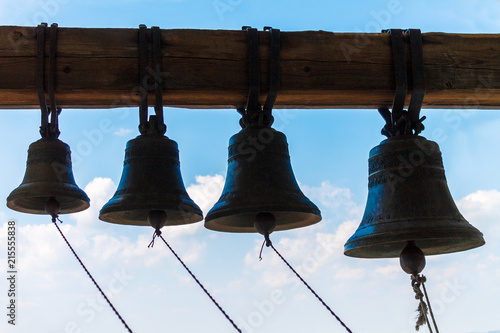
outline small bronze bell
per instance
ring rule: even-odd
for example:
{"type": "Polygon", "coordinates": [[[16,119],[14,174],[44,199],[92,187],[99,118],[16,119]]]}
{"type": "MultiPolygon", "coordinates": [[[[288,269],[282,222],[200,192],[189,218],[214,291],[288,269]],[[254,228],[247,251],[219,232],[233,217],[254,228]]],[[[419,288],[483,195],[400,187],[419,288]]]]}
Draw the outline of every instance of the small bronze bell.
{"type": "Polygon", "coordinates": [[[284,230],[306,226],[319,222],[321,218],[320,211],[301,191],[296,181],[292,170],[286,137],[283,133],[266,126],[250,126],[245,128],[231,138],[229,143],[228,166],[226,181],[221,197],[207,215],[205,221],[205,227],[212,230],[231,232],[255,232],[254,223],[258,222],[256,216],[271,216],[273,227],[258,231],[262,233],[273,230],[284,230]]]}
{"type": "Polygon", "coordinates": [[[89,199],[85,193],[76,185],[72,171],[70,149],[67,144],[56,138],[43,138],[30,145],[28,152],[27,166],[24,178],[20,186],[11,192],[7,199],[7,206],[11,209],[25,213],[36,214],[46,214],[45,207],[48,201],[52,198],[58,201],[60,208],[59,214],[79,212],[89,207],[89,199]]]}
{"type": "MultiPolygon", "coordinates": [[[[191,200],[184,186],[180,171],[179,153],[177,143],[162,134],[153,131],[146,134],[142,134],[128,142],[125,153],[124,167],[119,185],[115,194],[103,207],[100,212],[99,219],[108,222],[129,225],[140,225],[149,226],[148,218],[153,221],[157,215],[167,214],[166,225],[179,225],[197,222],[202,220],[202,213],[198,206],[191,200]]],[[[151,127],[154,127],[155,116],[151,116],[151,127]]]]}
{"type": "Polygon", "coordinates": [[[398,257],[409,241],[422,250],[425,255],[441,254],[466,250],[481,246],[485,243],[482,233],[466,221],[458,210],[447,186],[440,150],[437,143],[416,135],[402,135],[389,138],[371,150],[369,160],[369,189],[367,203],[362,221],[356,232],[349,239],[345,245],[345,254],[352,257],[373,258],[383,258],[398,257]]]}

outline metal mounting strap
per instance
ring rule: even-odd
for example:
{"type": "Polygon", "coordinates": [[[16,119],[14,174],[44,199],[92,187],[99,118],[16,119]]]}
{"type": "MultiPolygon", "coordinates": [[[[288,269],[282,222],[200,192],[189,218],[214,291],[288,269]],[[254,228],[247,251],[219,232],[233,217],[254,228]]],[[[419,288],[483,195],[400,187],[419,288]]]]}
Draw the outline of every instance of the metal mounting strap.
{"type": "Polygon", "coordinates": [[[152,34],[153,46],[153,61],[155,81],[155,95],[156,93],[155,106],[156,122],[157,130],[160,134],[164,134],[166,131],[166,127],[164,123],[162,94],[163,92],[163,82],[161,66],[162,60],[162,54],[161,33],[159,27],[151,27],[152,34]]]}
{"type": "Polygon", "coordinates": [[[36,84],[37,96],[38,96],[41,112],[41,120],[40,133],[43,138],[57,138],[60,133],[58,126],[58,116],[62,110],[57,107],[55,97],[56,56],[57,40],[57,33],[58,25],[55,23],[51,25],[49,35],[49,62],[47,86],[50,107],[47,106],[45,94],[45,45],[47,25],[46,23],[42,23],[37,28],[37,51],[36,84]],[[49,123],[49,115],[52,117],[49,123]]]}
{"type": "Polygon", "coordinates": [[[269,30],[270,32],[271,43],[270,48],[270,72],[269,91],[263,108],[265,120],[272,123],[273,119],[272,114],[272,109],[276,100],[279,88],[280,78],[280,64],[281,38],[280,30],[269,27],[264,27],[264,31],[269,30]]]}
{"type": "Polygon", "coordinates": [[[382,30],[382,33],[390,33],[391,47],[394,70],[395,86],[395,90],[392,108],[392,112],[384,106],[378,109],[379,112],[386,121],[385,125],[381,132],[384,136],[391,137],[397,135],[406,134],[411,130],[410,123],[405,121],[407,117],[404,110],[404,106],[408,89],[405,59],[405,46],[403,42],[403,34],[401,29],[390,29],[386,30],[382,30]]]}
{"type": "Polygon", "coordinates": [[[37,26],[37,65],[36,69],[37,73],[36,78],[36,88],[40,106],[41,110],[41,120],[40,133],[42,137],[47,137],[48,121],[48,112],[45,98],[44,85],[44,69],[45,37],[45,31],[48,23],[43,23],[37,26]]]}
{"type": "Polygon", "coordinates": [[[423,126],[421,123],[423,119],[419,119],[420,110],[422,105],[426,89],[425,87],[425,83],[423,55],[422,40],[421,31],[418,29],[408,29],[407,31],[409,38],[411,56],[412,72],[411,70],[412,81],[412,85],[411,89],[412,93],[408,109],[410,121],[411,121],[412,127],[415,131],[415,134],[419,134],[423,130],[423,126]]]}
{"type": "Polygon", "coordinates": [[[403,34],[401,29],[391,29],[384,32],[390,33],[391,39],[392,56],[393,60],[394,68],[395,82],[396,86],[395,90],[395,94],[392,107],[393,120],[395,123],[395,114],[398,118],[403,112],[404,106],[408,88],[405,61],[405,46],[403,40],[403,34]]]}
{"type": "Polygon", "coordinates": [[[139,118],[140,123],[139,126],[139,130],[141,134],[146,134],[148,127],[148,99],[147,78],[148,50],[147,27],[141,24],[139,27],[138,37],[139,41],[139,83],[140,95],[139,118]]]}
{"type": "Polygon", "coordinates": [[[257,117],[259,112],[262,110],[259,102],[260,88],[260,76],[259,53],[258,31],[256,28],[246,27],[241,28],[247,31],[248,39],[248,58],[249,80],[249,91],[246,108],[246,113],[244,116],[246,122],[250,123],[257,117]]]}
{"type": "Polygon", "coordinates": [[[60,133],[58,126],[58,117],[61,111],[61,109],[57,107],[55,96],[55,86],[56,64],[56,57],[57,39],[58,25],[55,23],[53,23],[50,28],[50,37],[49,44],[50,42],[49,59],[48,88],[50,107],[49,111],[51,115],[51,121],[49,125],[50,137],[58,137],[60,133]]]}

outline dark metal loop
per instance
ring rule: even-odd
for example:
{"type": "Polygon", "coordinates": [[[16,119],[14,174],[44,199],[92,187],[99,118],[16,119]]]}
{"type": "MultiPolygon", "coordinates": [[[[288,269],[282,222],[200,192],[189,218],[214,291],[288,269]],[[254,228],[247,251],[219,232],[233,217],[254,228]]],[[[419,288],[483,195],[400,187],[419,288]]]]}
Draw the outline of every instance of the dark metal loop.
{"type": "Polygon", "coordinates": [[[159,27],[152,27],[150,36],[146,25],[139,25],[139,80],[140,94],[139,117],[140,122],[139,127],[140,134],[159,134],[163,135],[166,131],[166,125],[164,124],[162,90],[162,85],[163,81],[161,67],[162,58],[161,41],[161,32],[159,27]],[[155,116],[151,116],[148,122],[148,93],[154,88],[155,92],[155,116]],[[153,47],[153,69],[148,67],[149,61],[149,57],[148,50],[150,41],[152,41],[153,47]],[[149,80],[151,77],[152,74],[154,81],[154,85],[152,89],[149,80]]]}
{"type": "Polygon", "coordinates": [[[41,110],[41,120],[40,133],[43,138],[58,138],[60,134],[58,123],[58,117],[61,112],[61,108],[57,107],[55,96],[56,57],[57,41],[57,33],[58,25],[55,23],[51,25],[49,33],[49,62],[47,86],[49,101],[49,106],[47,106],[45,94],[45,44],[47,25],[46,23],[42,23],[37,28],[37,64],[36,87],[38,97],[41,110]]]}
{"type": "Polygon", "coordinates": [[[249,74],[249,93],[246,107],[248,120],[251,121],[257,116],[257,113],[261,111],[261,106],[259,102],[260,88],[260,75],[259,52],[258,30],[254,28],[247,28],[248,40],[248,52],[249,74]]]}
{"type": "Polygon", "coordinates": [[[248,37],[248,57],[249,79],[249,92],[246,107],[241,107],[237,108],[238,112],[243,115],[240,124],[243,128],[250,126],[260,126],[271,127],[274,121],[272,114],[272,109],[276,100],[280,81],[280,53],[281,47],[280,30],[268,26],[264,27],[264,31],[270,31],[270,38],[271,42],[270,53],[270,72],[269,91],[263,109],[259,102],[260,88],[259,43],[258,40],[258,30],[245,25],[242,29],[247,31],[248,37]]]}
{"type": "Polygon", "coordinates": [[[406,69],[405,60],[405,47],[403,38],[403,34],[401,29],[391,29],[387,32],[390,33],[391,41],[392,55],[394,68],[395,82],[396,86],[395,90],[395,94],[392,107],[393,118],[393,122],[397,122],[397,119],[394,119],[394,115],[401,115],[403,111],[408,88],[407,81],[406,69]]]}
{"type": "Polygon", "coordinates": [[[269,90],[268,94],[263,110],[265,117],[265,121],[272,121],[272,109],[276,100],[279,88],[280,78],[280,64],[281,38],[280,29],[274,29],[271,27],[264,27],[264,30],[270,31],[271,44],[270,49],[270,73],[269,90]]]}
{"type": "Polygon", "coordinates": [[[55,23],[53,23],[50,28],[50,44],[49,59],[48,92],[49,96],[50,108],[49,112],[51,117],[49,132],[50,137],[54,137],[57,138],[60,134],[58,126],[58,117],[61,111],[61,109],[57,107],[55,96],[55,85],[56,63],[57,34],[58,30],[58,25],[55,23]]]}
{"type": "Polygon", "coordinates": [[[246,106],[244,107],[237,107],[237,111],[242,115],[240,122],[241,127],[245,128],[256,122],[258,115],[262,110],[259,100],[260,90],[260,77],[259,54],[259,50],[258,33],[257,29],[247,26],[243,26],[241,30],[247,31],[248,57],[249,91],[246,106]]]}
{"type": "Polygon", "coordinates": [[[45,73],[44,69],[45,55],[45,34],[47,23],[43,23],[37,26],[37,65],[36,69],[37,73],[36,82],[36,86],[41,112],[41,120],[40,133],[42,137],[47,137],[48,121],[48,111],[45,98],[44,85],[44,77],[45,73]]]}
{"type": "Polygon", "coordinates": [[[139,59],[139,84],[140,94],[139,117],[139,130],[141,134],[146,134],[148,130],[148,91],[146,86],[147,84],[147,75],[148,53],[148,48],[147,29],[146,25],[140,24],[138,33],[139,59]]]}
{"type": "Polygon", "coordinates": [[[423,56],[422,38],[420,29],[408,29],[407,33],[409,37],[412,69],[411,73],[412,81],[412,85],[411,89],[412,93],[408,109],[411,126],[417,136],[424,128],[422,121],[425,117],[424,116],[421,120],[419,115],[422,105],[426,89],[425,86],[425,78],[423,56]]]}
{"type": "Polygon", "coordinates": [[[405,61],[405,47],[402,29],[388,29],[381,32],[391,34],[391,46],[394,69],[395,82],[396,86],[392,108],[392,112],[384,107],[378,109],[386,123],[381,132],[384,136],[391,137],[401,135],[418,135],[424,128],[422,122],[426,117],[419,118],[419,114],[425,92],[425,84],[423,60],[422,49],[422,40],[420,30],[414,29],[405,30],[409,37],[410,41],[411,58],[412,66],[410,73],[412,80],[412,94],[408,111],[404,110],[405,101],[408,91],[408,80],[405,61]]]}
{"type": "Polygon", "coordinates": [[[157,119],[156,127],[157,132],[163,135],[166,131],[166,126],[164,122],[162,93],[163,95],[163,82],[161,66],[162,60],[162,54],[161,33],[159,27],[152,27],[153,53],[154,72],[155,80],[155,93],[156,97],[155,104],[155,112],[157,119]]]}

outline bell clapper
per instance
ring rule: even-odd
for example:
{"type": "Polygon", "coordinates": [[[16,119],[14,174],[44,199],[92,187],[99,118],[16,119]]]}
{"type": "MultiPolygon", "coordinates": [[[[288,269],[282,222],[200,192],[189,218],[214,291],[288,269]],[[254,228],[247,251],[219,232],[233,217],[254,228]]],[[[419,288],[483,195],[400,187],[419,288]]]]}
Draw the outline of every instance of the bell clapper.
{"type": "Polygon", "coordinates": [[[151,243],[148,246],[148,248],[154,246],[154,242],[156,237],[161,235],[161,233],[160,229],[166,224],[167,220],[167,215],[165,211],[163,210],[153,210],[149,212],[148,217],[148,221],[151,226],[155,229],[151,243]]]}
{"type": "Polygon", "coordinates": [[[402,251],[400,255],[400,264],[403,270],[407,273],[411,275],[418,275],[424,268],[426,263],[425,256],[422,250],[416,245],[414,241],[409,241],[405,247],[402,251]]]}
{"type": "Polygon", "coordinates": [[[50,215],[51,215],[52,219],[52,222],[55,222],[57,220],[62,221],[58,219],[58,215],[60,211],[60,205],[58,201],[57,201],[55,197],[49,197],[49,198],[45,204],[45,212],[50,215]]]}
{"type": "Polygon", "coordinates": [[[276,220],[273,214],[268,212],[262,212],[264,213],[259,213],[255,216],[254,223],[254,227],[256,231],[263,235],[265,239],[262,245],[261,250],[259,256],[259,260],[262,260],[262,256],[261,256],[264,245],[269,248],[272,244],[270,239],[270,235],[274,230],[276,226],[276,220]]]}
{"type": "Polygon", "coordinates": [[[424,283],[426,281],[426,277],[420,274],[424,268],[426,263],[425,256],[422,250],[416,245],[414,241],[409,241],[400,254],[400,265],[405,272],[411,275],[411,285],[415,294],[415,298],[420,301],[417,310],[418,313],[417,322],[415,327],[418,332],[420,326],[425,324],[430,325],[427,314],[430,313],[433,323],[437,333],[439,332],[434,316],[424,283]],[[425,295],[427,304],[423,299],[425,295]],[[421,285],[423,289],[423,293],[420,289],[421,285]]]}

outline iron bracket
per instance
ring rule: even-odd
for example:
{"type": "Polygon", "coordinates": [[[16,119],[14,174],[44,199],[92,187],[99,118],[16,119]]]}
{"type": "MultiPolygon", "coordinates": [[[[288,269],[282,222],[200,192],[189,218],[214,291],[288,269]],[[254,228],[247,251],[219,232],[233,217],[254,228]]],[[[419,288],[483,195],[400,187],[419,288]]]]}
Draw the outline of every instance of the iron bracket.
{"type": "Polygon", "coordinates": [[[139,82],[140,94],[139,117],[139,130],[141,134],[146,134],[148,130],[148,100],[147,77],[148,53],[148,42],[147,29],[146,25],[141,24],[139,27],[138,36],[139,58],[139,82]]]}
{"type": "Polygon", "coordinates": [[[161,134],[165,134],[166,130],[166,126],[164,122],[162,93],[163,83],[161,67],[162,63],[162,52],[161,33],[160,28],[155,26],[151,28],[152,33],[153,49],[153,63],[155,74],[155,92],[156,98],[155,103],[156,125],[156,131],[161,134]]]}
{"type": "Polygon", "coordinates": [[[42,137],[47,137],[48,121],[48,111],[46,103],[44,88],[44,78],[45,72],[44,68],[45,42],[45,31],[48,23],[43,23],[37,26],[37,63],[36,72],[37,70],[36,85],[37,93],[41,110],[41,120],[40,133],[42,137]]]}
{"type": "Polygon", "coordinates": [[[46,103],[45,90],[45,41],[46,37],[47,23],[42,23],[37,28],[37,67],[36,84],[37,94],[41,110],[41,120],[40,133],[43,138],[58,138],[60,134],[58,123],[58,117],[61,112],[61,108],[57,107],[55,96],[56,55],[57,43],[57,34],[58,26],[55,22],[51,25],[49,33],[49,62],[47,86],[50,107],[48,107],[46,103]],[[49,123],[49,114],[51,118],[49,123]]]}
{"type": "Polygon", "coordinates": [[[246,106],[237,108],[237,110],[242,116],[240,123],[241,127],[244,128],[253,123],[258,114],[262,109],[259,102],[260,88],[260,76],[258,32],[257,29],[247,26],[243,26],[241,30],[247,31],[248,45],[248,64],[249,86],[249,91],[246,106]]]}
{"type": "Polygon", "coordinates": [[[426,117],[419,118],[419,115],[425,92],[425,83],[421,32],[417,29],[409,29],[405,31],[408,35],[410,43],[411,59],[412,66],[410,72],[412,81],[411,92],[411,96],[408,111],[403,110],[408,90],[408,80],[405,59],[405,47],[404,43],[403,30],[399,29],[382,30],[383,33],[390,33],[391,37],[391,48],[394,67],[394,73],[396,88],[392,108],[392,112],[384,107],[379,108],[379,112],[385,120],[386,124],[381,132],[384,136],[391,137],[401,135],[418,135],[424,128],[422,122],[426,117]]]}
{"type": "Polygon", "coordinates": [[[273,123],[274,119],[272,115],[272,109],[276,100],[279,88],[281,70],[280,72],[281,35],[281,34],[279,29],[274,29],[271,27],[264,27],[264,31],[269,31],[271,40],[270,44],[270,69],[269,90],[263,110],[265,119],[265,121],[270,122],[269,127],[273,123]]]}
{"type": "Polygon", "coordinates": [[[163,81],[161,68],[162,56],[161,32],[159,27],[152,27],[150,34],[146,25],[140,24],[139,29],[138,43],[139,49],[139,81],[140,93],[139,116],[140,123],[139,130],[141,134],[165,134],[166,130],[166,126],[164,123],[162,94],[162,85],[163,81]],[[151,116],[148,122],[148,93],[154,88],[155,92],[155,116],[151,116]],[[148,67],[149,61],[149,42],[151,41],[153,45],[153,71],[148,67]],[[153,73],[154,79],[154,85],[152,88],[150,82],[151,74],[149,73],[153,73]]]}
{"type": "Polygon", "coordinates": [[[409,116],[412,128],[417,136],[424,128],[422,122],[426,117],[419,118],[419,116],[426,90],[425,83],[425,71],[423,59],[423,55],[422,38],[420,29],[408,29],[407,31],[409,38],[411,56],[412,72],[411,70],[412,82],[412,94],[408,109],[409,116]]]}
{"type": "Polygon", "coordinates": [[[264,27],[264,31],[269,31],[271,43],[270,50],[270,67],[269,90],[263,109],[259,102],[260,88],[259,44],[258,37],[258,30],[244,25],[242,29],[247,31],[248,37],[248,58],[249,80],[249,92],[246,107],[240,107],[236,109],[242,116],[240,123],[241,127],[245,128],[251,125],[263,126],[270,127],[274,121],[272,114],[272,109],[276,100],[279,87],[280,77],[280,53],[281,47],[280,30],[268,26],[264,27]]]}

